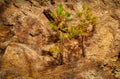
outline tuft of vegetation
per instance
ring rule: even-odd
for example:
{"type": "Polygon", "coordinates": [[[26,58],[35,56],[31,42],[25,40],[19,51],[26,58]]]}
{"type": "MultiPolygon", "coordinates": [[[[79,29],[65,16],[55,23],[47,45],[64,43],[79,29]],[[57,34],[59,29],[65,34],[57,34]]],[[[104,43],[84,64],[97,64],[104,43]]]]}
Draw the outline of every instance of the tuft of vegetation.
{"type": "Polygon", "coordinates": [[[63,6],[61,3],[55,13],[52,13],[51,15],[54,19],[54,21],[50,21],[49,23],[51,27],[54,31],[59,31],[66,32],[67,31],[67,27],[66,23],[71,20],[70,17],[70,13],[64,10],[63,6]]]}
{"type": "Polygon", "coordinates": [[[59,43],[55,44],[57,46],[49,48],[49,52],[51,52],[56,54],[61,52],[61,48],[59,43]]]}
{"type": "Polygon", "coordinates": [[[71,14],[69,12],[65,11],[62,4],[61,3],[55,13],[52,13],[51,15],[54,19],[54,20],[49,22],[49,24],[53,30],[60,33],[60,35],[59,33],[61,39],[67,38],[71,39],[69,38],[79,37],[81,35],[86,36],[90,34],[88,33],[92,31],[93,30],[89,31],[87,29],[90,25],[91,26],[94,28],[94,27],[98,22],[97,17],[93,15],[91,11],[92,11],[92,9],[88,7],[83,5],[82,7],[82,11],[80,12],[76,12],[77,17],[79,21],[78,25],[73,26],[69,26],[68,28],[67,23],[67,22],[71,21],[74,19],[70,18],[71,14]]]}
{"type": "MultiPolygon", "coordinates": [[[[83,5],[82,7],[82,11],[80,12],[76,12],[77,20],[78,18],[78,23],[76,25],[72,26],[68,26],[67,23],[74,20],[74,18],[71,18],[71,14],[69,12],[65,11],[62,4],[60,4],[58,8],[57,8],[55,12],[51,13],[51,15],[54,20],[50,21],[49,24],[53,31],[56,32],[56,33],[58,37],[59,38],[58,43],[62,43],[59,45],[61,45],[60,47],[62,47],[64,47],[64,48],[62,48],[62,50],[58,49],[59,47],[55,47],[57,48],[53,48],[49,49],[53,51],[50,51],[54,53],[59,52],[59,53],[63,52],[63,51],[65,47],[64,45],[63,41],[61,40],[66,39],[70,40],[71,38],[76,39],[76,37],[82,37],[81,40],[82,38],[82,42],[84,41],[84,37],[88,36],[90,33],[91,31],[92,33],[94,29],[92,30],[88,30],[88,27],[92,26],[93,29],[95,27],[98,22],[97,17],[92,14],[92,9],[88,7],[83,5]]],[[[83,50],[84,50],[84,46],[83,48],[82,46],[83,50]]],[[[82,44],[83,47],[83,43],[82,44]]]]}
{"type": "Polygon", "coordinates": [[[89,34],[89,32],[93,31],[94,29],[90,31],[87,30],[88,27],[91,26],[94,28],[94,26],[96,26],[98,22],[98,21],[97,17],[92,14],[92,9],[91,8],[84,5],[82,7],[82,11],[80,12],[75,13],[77,14],[79,20],[79,24],[76,26],[79,27],[80,30],[82,30],[82,35],[85,36],[89,34]]]}

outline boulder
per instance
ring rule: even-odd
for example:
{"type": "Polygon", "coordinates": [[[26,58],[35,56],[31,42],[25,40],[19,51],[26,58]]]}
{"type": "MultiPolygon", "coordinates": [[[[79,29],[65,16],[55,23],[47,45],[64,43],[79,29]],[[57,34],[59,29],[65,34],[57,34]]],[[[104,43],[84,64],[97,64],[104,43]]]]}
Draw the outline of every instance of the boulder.
{"type": "Polygon", "coordinates": [[[40,73],[38,72],[44,70],[46,66],[48,66],[47,62],[51,61],[52,58],[48,57],[39,56],[39,54],[38,54],[33,50],[26,46],[27,45],[16,43],[11,43],[7,48],[4,55],[3,56],[1,68],[3,78],[6,79],[12,79],[19,76],[30,77],[32,78],[33,76],[34,78],[40,73]]]}

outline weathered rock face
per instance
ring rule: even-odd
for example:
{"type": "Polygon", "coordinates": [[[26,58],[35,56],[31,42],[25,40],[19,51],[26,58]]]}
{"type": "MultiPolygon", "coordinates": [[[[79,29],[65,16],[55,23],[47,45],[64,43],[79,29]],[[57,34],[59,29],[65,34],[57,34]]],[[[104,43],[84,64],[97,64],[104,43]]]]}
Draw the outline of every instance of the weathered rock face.
{"type": "Polygon", "coordinates": [[[71,64],[67,64],[62,66],[59,66],[53,69],[54,68],[50,69],[49,69],[41,73],[40,74],[40,78],[43,79],[54,79],[52,78],[61,79],[88,79],[90,78],[93,79],[91,78],[96,79],[108,79],[106,78],[110,79],[114,79],[114,76],[112,75],[109,74],[111,73],[106,73],[105,71],[101,71],[98,67],[94,61],[91,61],[87,59],[84,59],[80,60],[77,62],[71,64]]]}
{"type": "Polygon", "coordinates": [[[46,57],[41,56],[34,51],[29,48],[25,45],[17,43],[13,43],[9,45],[6,50],[4,56],[3,54],[2,64],[1,68],[2,68],[3,77],[4,79],[8,79],[8,78],[12,79],[18,76],[19,75],[21,75],[27,77],[31,77],[36,78],[34,77],[38,76],[39,72],[45,69],[45,67],[49,66],[48,62],[49,64],[52,60],[53,62],[53,59],[49,57],[46,56],[46,57]]]}
{"type": "Polygon", "coordinates": [[[5,9],[7,10],[3,12],[1,17],[3,18],[2,21],[3,19],[3,24],[8,25],[9,25],[13,26],[12,30],[13,30],[15,35],[15,39],[17,39],[17,41],[28,45],[39,52],[41,50],[39,49],[43,43],[43,46],[47,39],[46,36],[47,34],[48,36],[47,32],[49,31],[45,31],[48,29],[46,25],[44,24],[48,24],[45,21],[47,20],[42,13],[42,9],[41,8],[33,7],[31,5],[29,1],[24,1],[24,0],[22,1],[17,1],[19,2],[15,1],[15,3],[13,0],[13,5],[9,5],[9,7],[5,9]],[[40,19],[44,19],[44,22],[42,20],[40,19]]]}
{"type": "MultiPolygon", "coordinates": [[[[101,59],[102,60],[103,60],[107,57],[112,57],[112,59],[110,60],[116,61],[118,57],[116,57],[119,53],[118,54],[119,50],[118,47],[119,47],[118,45],[116,46],[114,45],[115,43],[116,38],[119,39],[119,36],[118,35],[120,30],[118,29],[119,27],[119,22],[116,20],[106,15],[104,16],[103,16],[105,20],[103,21],[101,22],[103,23],[98,24],[98,26],[96,28],[96,32],[92,38],[93,39],[88,40],[86,44],[89,43],[90,43],[90,46],[88,47],[86,47],[86,51],[87,57],[91,59],[93,58],[98,59],[97,61],[101,59]],[[108,22],[106,21],[108,18],[109,20],[108,22]],[[114,49],[114,47],[117,47],[117,49],[114,49]]],[[[116,40],[117,44],[119,44],[120,42],[120,41],[117,40],[117,42],[116,40]]],[[[107,59],[106,60],[107,62],[107,59]]]]}
{"type": "Polygon", "coordinates": [[[1,0],[0,3],[0,51],[1,56],[3,59],[0,58],[0,61],[2,61],[1,69],[0,76],[4,79],[19,79],[17,78],[26,79],[54,79],[52,78],[61,79],[90,79],[88,78],[97,79],[110,79],[116,79],[112,76],[114,75],[118,78],[120,78],[119,74],[120,64],[119,66],[120,50],[120,1],[118,0],[100,0],[102,1],[94,0],[96,1],[90,0],[56,0],[5,0],[1,0]],[[47,46],[49,49],[51,45],[56,46],[56,45],[50,42],[56,36],[50,37],[50,36],[53,32],[48,24],[49,20],[48,19],[44,14],[44,10],[48,10],[54,11],[58,5],[61,1],[64,5],[64,9],[65,7],[67,11],[71,12],[73,18],[77,18],[74,16],[76,11],[81,11],[81,5],[84,4],[89,6],[93,8],[93,13],[98,17],[99,21],[98,25],[95,27],[95,31],[92,37],[88,37],[85,41],[84,39],[85,60],[81,58],[81,52],[82,54],[81,48],[77,49],[78,46],[79,48],[79,41],[75,40],[69,40],[65,45],[70,47],[72,49],[73,47],[74,51],[74,52],[69,51],[65,52],[62,53],[63,60],[62,60],[65,65],[61,66],[57,65],[61,65],[60,62],[59,54],[52,54],[48,52],[42,52],[42,50],[48,51],[47,46]],[[58,66],[58,67],[49,69],[51,66],[58,66]],[[67,65],[66,64],[70,62],[72,61],[73,62],[67,65]],[[99,63],[92,63],[93,61],[99,63]],[[17,42],[15,43],[10,43],[12,42],[17,42]],[[116,62],[117,60],[117,64],[116,66],[116,62]]]}

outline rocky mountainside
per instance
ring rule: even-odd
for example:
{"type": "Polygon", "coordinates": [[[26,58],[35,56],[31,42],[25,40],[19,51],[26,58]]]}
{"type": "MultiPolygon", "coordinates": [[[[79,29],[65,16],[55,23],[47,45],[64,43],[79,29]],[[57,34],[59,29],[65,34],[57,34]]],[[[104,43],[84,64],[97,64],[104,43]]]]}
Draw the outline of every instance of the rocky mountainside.
{"type": "MultiPolygon", "coordinates": [[[[0,79],[120,79],[120,0],[0,0],[0,79]],[[58,36],[63,30],[61,32],[61,28],[57,28],[59,32],[55,32],[51,27],[49,23],[52,19],[53,23],[58,24],[60,21],[67,26],[74,26],[79,23],[78,20],[78,16],[76,16],[76,13],[81,12],[85,9],[81,6],[86,6],[91,8],[91,13],[97,17],[97,24],[92,26],[91,24],[87,24],[87,32],[90,31],[88,34],[82,35],[78,37],[72,38],[67,39],[67,38],[61,40],[58,36]],[[71,16],[70,16],[73,20],[68,23],[63,23],[67,21],[60,18],[55,18],[51,17],[52,13],[56,12],[56,10],[61,3],[65,11],[69,12],[71,16]]],[[[86,16],[87,12],[82,15],[86,16]]],[[[69,32],[67,34],[70,32],[65,30],[65,32],[69,32]]],[[[77,29],[74,30],[77,31],[77,29]]],[[[81,23],[81,18],[80,21],[81,23]]]]}

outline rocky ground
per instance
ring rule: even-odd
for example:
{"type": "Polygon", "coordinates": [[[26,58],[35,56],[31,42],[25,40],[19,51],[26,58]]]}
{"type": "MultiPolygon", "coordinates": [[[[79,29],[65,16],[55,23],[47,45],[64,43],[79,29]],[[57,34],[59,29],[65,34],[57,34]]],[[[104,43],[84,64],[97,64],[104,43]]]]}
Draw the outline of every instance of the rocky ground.
{"type": "MultiPolygon", "coordinates": [[[[120,1],[118,0],[0,0],[0,79],[120,79],[120,1]],[[76,18],[75,13],[76,12],[81,11],[81,6],[84,5],[91,7],[92,9],[93,14],[98,17],[98,24],[96,25],[92,36],[87,37],[87,39],[84,39],[83,42],[79,42],[82,41],[78,39],[64,40],[64,46],[70,48],[66,51],[61,53],[54,53],[48,52],[49,48],[52,47],[56,47],[56,44],[53,43],[55,39],[56,36],[51,36],[52,34],[54,35],[54,33],[50,27],[48,23],[50,19],[44,14],[50,13],[45,11],[49,11],[54,12],[57,7],[61,2],[64,6],[65,10],[66,10],[72,14],[72,18],[76,18]],[[84,46],[84,51],[82,47],[78,47],[83,43],[82,46],[84,46]],[[83,52],[85,53],[85,57],[82,56],[83,52]]],[[[75,22],[71,23],[74,25],[75,22]]]]}

